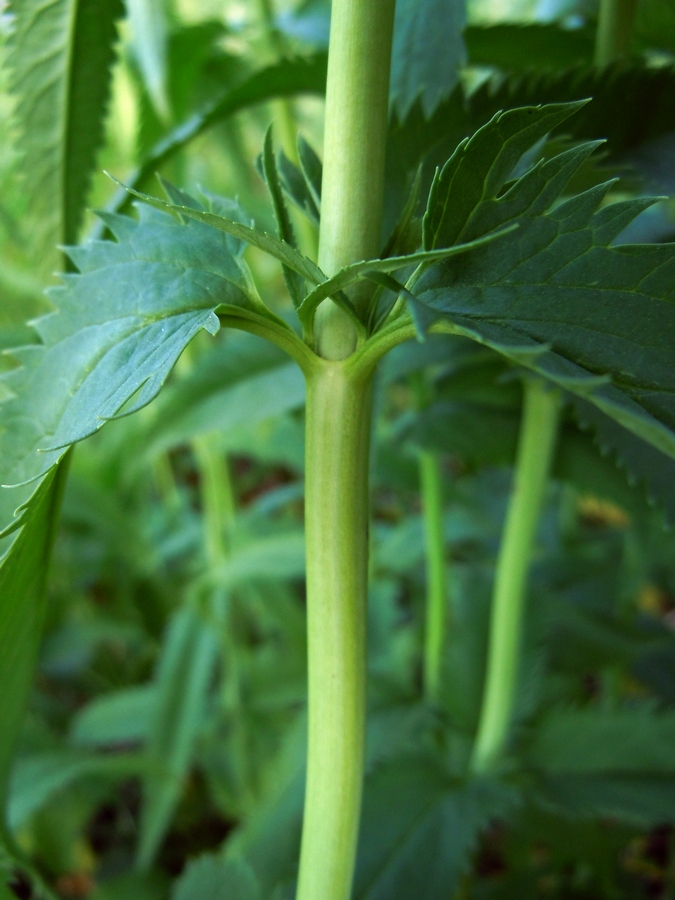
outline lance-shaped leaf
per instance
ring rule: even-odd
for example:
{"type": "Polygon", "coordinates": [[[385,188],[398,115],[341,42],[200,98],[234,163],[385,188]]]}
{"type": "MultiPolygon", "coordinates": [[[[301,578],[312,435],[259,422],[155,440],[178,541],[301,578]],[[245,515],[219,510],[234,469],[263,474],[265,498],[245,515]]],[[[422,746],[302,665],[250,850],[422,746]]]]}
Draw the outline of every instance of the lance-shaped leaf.
{"type": "Polygon", "coordinates": [[[34,323],[43,343],[13,351],[20,365],[5,376],[5,385],[16,395],[0,406],[0,434],[1,484],[16,484],[40,477],[61,457],[64,447],[93,433],[109,419],[147,404],[156,394],[186,344],[202,327],[214,334],[220,325],[214,311],[223,304],[240,307],[252,314],[266,314],[266,309],[258,298],[245,263],[232,253],[227,235],[196,221],[179,222],[171,215],[141,205],[138,219],[102,214],[119,241],[96,241],[68,252],[81,274],[63,275],[63,284],[50,292],[57,310],[34,323]]]}
{"type": "MultiPolygon", "coordinates": [[[[321,94],[325,91],[327,60],[325,53],[312,56],[287,59],[256,72],[234,88],[225,91],[204,108],[179,125],[162,139],[145,158],[137,171],[129,176],[128,183],[137,190],[172,157],[201,134],[235,114],[254,105],[278,98],[304,93],[321,94]]],[[[120,212],[130,205],[131,199],[126,190],[121,189],[114,198],[109,209],[120,212]]]]}
{"type": "Polygon", "coordinates": [[[550,116],[550,108],[533,108],[498,114],[467,144],[460,145],[440,177],[446,185],[442,193],[432,191],[427,217],[443,240],[472,240],[509,223],[517,223],[519,229],[476,250],[448,259],[428,270],[414,286],[417,300],[451,320],[458,333],[473,337],[517,362],[535,370],[566,389],[587,399],[628,429],[670,455],[675,457],[675,348],[671,339],[675,329],[675,245],[610,245],[615,238],[651,201],[642,199],[621,202],[599,208],[611,184],[603,184],[558,204],[566,185],[595,145],[578,146],[534,166],[504,191],[510,172],[500,152],[476,153],[472,182],[481,177],[486,188],[472,193],[476,200],[473,210],[464,202],[472,184],[457,178],[473,147],[486,148],[488,138],[501,144],[505,120],[522,121],[522,130],[537,138],[531,122],[550,116]]]}
{"type": "Polygon", "coordinates": [[[44,596],[46,577],[67,468],[65,461],[46,478],[32,497],[23,520],[25,525],[0,565],[0,682],[3,692],[3,700],[0,710],[0,799],[4,808],[11,761],[29,692],[38,651],[44,613],[44,596]]]}
{"type": "Polygon", "coordinates": [[[58,243],[70,243],[76,239],[96,152],[103,136],[103,117],[109,92],[110,70],[114,57],[115,22],[124,9],[121,0],[104,0],[94,3],[77,0],[14,0],[10,6],[16,21],[11,58],[11,88],[17,99],[16,115],[20,129],[20,147],[24,154],[23,167],[27,174],[28,193],[41,249],[46,251],[44,258],[53,266],[55,257],[50,254],[58,243]]]}

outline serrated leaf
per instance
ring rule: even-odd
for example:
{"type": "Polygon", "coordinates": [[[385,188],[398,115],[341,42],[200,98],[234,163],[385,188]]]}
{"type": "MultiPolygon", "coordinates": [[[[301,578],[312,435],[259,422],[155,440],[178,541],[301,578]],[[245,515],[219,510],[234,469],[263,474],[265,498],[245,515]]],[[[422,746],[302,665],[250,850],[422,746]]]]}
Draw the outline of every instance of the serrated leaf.
{"type": "MultiPolygon", "coordinates": [[[[324,279],[318,286],[305,297],[298,309],[298,316],[303,323],[311,321],[320,303],[326,298],[337,295],[350,286],[365,278],[370,278],[373,273],[390,273],[404,268],[426,264],[466,252],[473,247],[470,243],[455,245],[457,246],[418,252],[399,257],[359,261],[344,267],[335,275],[328,279],[324,279]]],[[[501,231],[479,237],[480,243],[489,243],[507,232],[501,231]]]]}
{"type": "Polygon", "coordinates": [[[399,0],[396,5],[390,89],[391,104],[400,119],[404,119],[413,104],[419,98],[425,114],[429,116],[456,85],[460,66],[465,62],[466,53],[462,34],[465,20],[465,3],[461,0],[399,0]]]}
{"type": "MultiPolygon", "coordinates": [[[[326,54],[318,54],[314,56],[286,59],[255,73],[234,88],[228,89],[208,105],[175,128],[154,147],[142,162],[138,170],[125,179],[131,188],[139,189],[168,161],[178,152],[193,140],[215,125],[220,123],[241,110],[270,100],[304,93],[321,94],[325,92],[327,61],[326,54]]],[[[122,212],[131,204],[131,198],[126,190],[120,190],[114,197],[109,209],[115,212],[122,212]]]]}
{"type": "Polygon", "coordinates": [[[301,275],[309,281],[315,284],[325,281],[326,277],[315,264],[284,241],[266,232],[261,232],[226,217],[203,211],[187,205],[168,202],[137,191],[131,188],[126,188],[130,193],[158,209],[172,212],[188,219],[193,219],[254,246],[278,260],[284,265],[301,275]]]}
{"type": "Polygon", "coordinates": [[[301,170],[290,161],[281,150],[277,162],[280,180],[286,194],[289,198],[315,225],[319,224],[319,212],[312,194],[309,189],[307,182],[301,170]]]}
{"type": "Polygon", "coordinates": [[[3,700],[0,710],[0,799],[4,810],[10,766],[34,671],[40,639],[45,606],[44,596],[47,572],[67,469],[65,461],[44,480],[32,497],[23,520],[23,528],[0,564],[0,688],[3,700]]]}
{"type": "Polygon", "coordinates": [[[413,897],[417,900],[445,900],[452,895],[469,864],[469,856],[481,831],[495,818],[503,816],[517,800],[513,791],[496,782],[482,779],[466,782],[452,780],[432,760],[394,761],[379,768],[366,783],[354,889],[356,900],[388,900],[393,897],[413,897]]]}
{"type": "Polygon", "coordinates": [[[317,153],[303,136],[299,134],[297,145],[299,163],[309,191],[320,218],[323,169],[323,165],[317,153]]]}
{"type": "Polygon", "coordinates": [[[226,303],[252,311],[262,309],[244,262],[230,253],[225,235],[198,222],[179,223],[173,216],[141,206],[139,221],[104,214],[107,225],[116,232],[120,241],[95,241],[68,252],[82,274],[63,276],[63,284],[49,293],[57,310],[34,323],[43,344],[14,351],[20,367],[4,375],[6,385],[16,396],[0,405],[0,456],[2,463],[0,482],[11,485],[40,477],[62,456],[64,448],[98,430],[108,419],[141,407],[154,398],[184,347],[202,327],[213,334],[220,326],[214,310],[226,303]]]}
{"type": "Polygon", "coordinates": [[[671,524],[675,523],[675,462],[632,433],[621,427],[614,421],[588,402],[580,398],[575,398],[574,406],[582,427],[592,429],[595,441],[603,454],[610,457],[624,472],[631,484],[640,484],[650,503],[662,507],[668,520],[671,524]]]}
{"type": "Polygon", "coordinates": [[[546,776],[538,788],[538,801],[547,807],[570,818],[592,818],[601,817],[619,821],[643,829],[650,829],[660,825],[672,824],[675,818],[675,778],[637,775],[613,776],[571,774],[546,776]]]}
{"type": "Polygon", "coordinates": [[[37,259],[42,258],[48,267],[54,264],[53,252],[59,243],[71,243],[76,240],[96,153],[103,137],[103,121],[109,92],[110,69],[114,59],[115,24],[123,9],[121,0],[104,0],[94,3],[77,0],[12,0],[15,28],[11,58],[11,89],[17,98],[16,114],[20,130],[19,145],[24,154],[23,167],[29,175],[29,198],[39,245],[37,259]]]}
{"type": "MultiPolygon", "coordinates": [[[[272,134],[271,125],[265,137],[262,159],[263,174],[271,197],[279,238],[296,250],[297,244],[291,219],[286,205],[277,170],[272,134]]],[[[304,293],[304,285],[303,278],[296,271],[283,264],[284,278],[291,298],[295,307],[299,307],[304,293]]]]}
{"type": "Polygon", "coordinates": [[[174,885],[171,895],[171,900],[232,900],[262,900],[262,891],[254,872],[245,860],[237,858],[227,858],[214,854],[205,854],[188,863],[184,872],[174,885]]]}
{"type": "Polygon", "coordinates": [[[129,22],[131,26],[131,48],[141,72],[149,95],[160,118],[167,122],[171,115],[167,85],[167,30],[166,13],[163,2],[156,0],[126,0],[129,22]]]}
{"type": "MultiPolygon", "coordinates": [[[[593,145],[575,147],[534,166],[502,193],[509,174],[507,163],[498,153],[478,153],[472,180],[482,177],[489,189],[473,193],[477,201],[472,211],[463,201],[466,191],[463,181],[452,191],[453,176],[471,156],[470,147],[482,148],[489,137],[499,142],[502,118],[516,119],[516,111],[495,116],[455,157],[440,208],[430,199],[430,215],[445,239],[471,240],[508,223],[518,223],[518,231],[455,259],[450,258],[426,271],[415,285],[417,300],[449,318],[457,332],[473,338],[591,402],[624,426],[665,453],[675,457],[675,350],[669,337],[675,332],[675,299],[672,275],[675,271],[675,245],[610,245],[613,240],[651,201],[642,199],[620,202],[599,208],[611,184],[600,185],[558,204],[559,197],[593,145]],[[456,192],[458,213],[445,216],[444,209],[452,210],[456,192]]],[[[535,107],[522,119],[522,129],[531,131],[533,121],[551,115],[547,108],[535,107]]]]}
{"type": "Polygon", "coordinates": [[[218,635],[215,626],[205,621],[196,609],[185,607],[173,616],[169,625],[154,680],[155,701],[148,727],[145,756],[152,768],[143,783],[143,799],[137,856],[137,865],[143,870],[150,866],[165,834],[181,792],[182,784],[190,765],[196,739],[205,715],[207,696],[219,647],[218,635]]]}

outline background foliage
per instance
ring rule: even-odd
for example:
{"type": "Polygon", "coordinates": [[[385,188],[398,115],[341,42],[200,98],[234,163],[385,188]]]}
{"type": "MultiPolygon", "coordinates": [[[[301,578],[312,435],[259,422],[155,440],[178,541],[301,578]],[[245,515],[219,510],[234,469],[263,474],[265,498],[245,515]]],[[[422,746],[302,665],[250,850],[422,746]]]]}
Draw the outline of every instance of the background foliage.
{"type": "MultiPolygon", "coordinates": [[[[121,248],[137,226],[117,217],[133,200],[100,173],[103,168],[140,190],[155,193],[155,171],[197,196],[203,208],[274,233],[274,167],[293,208],[281,228],[294,230],[304,253],[313,256],[320,201],[320,151],[329,8],[323,0],[271,9],[268,3],[129,0],[92,5],[71,0],[17,0],[4,9],[0,107],[0,347],[35,344],[35,332],[23,323],[50,310],[42,289],[87,294],[93,328],[104,301],[129,316],[109,346],[114,354],[131,336],[138,355],[137,382],[115,384],[106,417],[126,412],[143,380],[143,329],[175,328],[176,346],[154,365],[145,400],[169,377],[160,398],[132,418],[120,417],[65,458],[39,487],[19,532],[5,532],[0,547],[21,564],[0,568],[0,681],[4,686],[1,733],[12,736],[37,658],[37,674],[17,745],[0,737],[0,775],[6,772],[5,895],[23,897],[282,899],[292,896],[300,828],[305,740],[305,629],[303,599],[303,381],[297,369],[278,349],[240,332],[200,333],[171,370],[187,333],[214,329],[213,295],[248,310],[259,308],[248,272],[282,321],[291,313],[281,270],[263,253],[191,219],[186,226],[143,206],[144,240],[132,262],[121,248]],[[192,282],[190,297],[169,291],[178,265],[187,273],[204,253],[219,263],[209,282],[192,282]],[[55,525],[39,511],[56,507],[70,466],[44,602],[38,605],[55,525]],[[56,246],[113,233],[121,240],[60,256],[56,246]],[[73,264],[85,273],[73,289],[56,287],[52,272],[73,264]],[[272,119],[280,155],[253,165],[272,119]],[[98,283],[92,254],[115,268],[115,293],[98,283]],[[163,289],[148,293],[145,266],[166,273],[163,289]],[[172,232],[186,227],[196,241],[171,245],[172,232]],[[126,267],[133,265],[139,296],[129,294],[126,267]]],[[[525,357],[504,356],[461,338],[436,336],[395,349],[380,369],[373,461],[368,766],[355,895],[359,899],[670,897],[675,894],[675,619],[675,544],[667,526],[675,515],[675,463],[617,425],[579,392],[569,394],[531,582],[515,732],[503,770],[490,777],[463,778],[480,708],[492,576],[516,450],[525,357]],[[422,679],[426,569],[418,466],[421,453],[433,453],[442,465],[448,620],[439,690],[431,703],[422,679]]],[[[593,97],[575,116],[548,123],[520,171],[507,168],[489,200],[497,200],[542,155],[551,173],[563,158],[576,160],[568,194],[611,182],[609,200],[631,202],[629,216],[600,247],[614,262],[627,242],[673,240],[672,203],[643,204],[645,194],[671,194],[675,169],[675,17],[667,0],[641,0],[633,58],[600,71],[592,65],[596,8],[593,3],[471,0],[470,4],[399,1],[392,79],[385,235],[392,255],[418,247],[426,198],[437,166],[499,109],[593,97]],[[580,143],[608,139],[592,156],[580,143]]],[[[100,421],[82,422],[87,387],[35,396],[33,419],[54,416],[57,395],[73,405],[42,464],[100,421]]],[[[18,482],[40,473],[24,468],[33,427],[21,411],[13,430],[0,436],[3,458],[18,482]]],[[[21,350],[24,359],[74,349],[47,316],[38,327],[47,347],[21,350]]],[[[3,528],[35,486],[5,489],[0,497],[3,528]]],[[[466,223],[444,221],[431,238],[427,219],[425,248],[451,243],[466,223]]],[[[437,272],[418,288],[421,300],[448,309],[437,272]]],[[[3,361],[5,415],[20,374],[13,355],[3,361]]],[[[460,255],[443,270],[471,286],[474,274],[460,255]]],[[[80,369],[107,386],[114,367],[96,369],[83,354],[80,369]]],[[[521,227],[515,246],[513,264],[529,261],[521,227]]],[[[497,263],[479,277],[500,283],[497,263]]],[[[632,323],[617,316],[617,341],[632,323]]]]}

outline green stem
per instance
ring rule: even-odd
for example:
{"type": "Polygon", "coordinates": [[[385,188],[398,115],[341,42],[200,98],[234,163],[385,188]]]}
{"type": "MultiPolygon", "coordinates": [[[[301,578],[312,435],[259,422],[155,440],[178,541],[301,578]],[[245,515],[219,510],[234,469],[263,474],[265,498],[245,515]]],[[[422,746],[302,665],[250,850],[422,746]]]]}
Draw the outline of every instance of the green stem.
{"type": "Polygon", "coordinates": [[[629,56],[632,45],[637,7],[637,0],[601,0],[596,36],[595,49],[595,64],[599,67],[604,67],[615,61],[629,56]]]}
{"type": "MultiPolygon", "coordinates": [[[[323,271],[330,275],[351,262],[378,256],[380,248],[384,191],[384,162],[387,131],[389,74],[395,0],[333,0],[327,83],[322,194],[322,211],[318,261],[323,271]]],[[[317,312],[316,335],[318,353],[327,359],[345,359],[356,348],[356,330],[345,314],[330,300],[323,303],[317,312]]],[[[368,297],[367,293],[354,292],[352,299],[361,309],[368,297]]]]}
{"type": "Polygon", "coordinates": [[[530,566],[538,520],[545,495],[558,428],[559,410],[559,391],[550,389],[538,379],[526,382],[524,407],[515,472],[515,482],[509,506],[498,559],[493,597],[486,680],[479,726],[472,761],[473,771],[484,771],[492,767],[504,749],[512,719],[517,689],[518,668],[527,578],[530,566]]]}
{"type": "Polygon", "coordinates": [[[229,552],[228,537],[235,517],[235,503],[227,459],[219,450],[214,435],[207,434],[194,438],[192,444],[200,476],[200,493],[204,522],[204,533],[206,553],[210,568],[218,568],[226,561],[229,552]]]}
{"type": "Polygon", "coordinates": [[[424,687],[427,698],[432,700],[437,697],[440,682],[442,658],[447,622],[447,604],[448,592],[443,519],[443,494],[442,475],[438,456],[431,452],[421,452],[419,459],[420,484],[425,533],[427,584],[424,653],[424,687]]]}
{"type": "Polygon", "coordinates": [[[370,372],[356,371],[348,363],[328,362],[319,365],[307,380],[306,507],[309,716],[308,762],[300,870],[297,900],[349,900],[357,843],[362,788],[365,721],[366,652],[365,648],[368,551],[368,472],[372,377],[370,372]]]}

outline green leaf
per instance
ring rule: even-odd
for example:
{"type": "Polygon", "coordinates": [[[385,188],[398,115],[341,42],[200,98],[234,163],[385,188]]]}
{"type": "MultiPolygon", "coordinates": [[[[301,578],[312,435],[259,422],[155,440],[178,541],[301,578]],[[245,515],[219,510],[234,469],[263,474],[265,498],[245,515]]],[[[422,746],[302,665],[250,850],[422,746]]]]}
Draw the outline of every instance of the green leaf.
{"type": "Polygon", "coordinates": [[[131,48],[144,80],[147,91],[160,118],[167,122],[171,115],[167,86],[168,77],[167,66],[167,25],[164,4],[155,0],[126,0],[131,31],[131,48]]]}
{"type": "Polygon", "coordinates": [[[594,49],[594,32],[592,28],[564,28],[557,24],[541,23],[500,23],[488,26],[473,25],[466,28],[464,34],[469,60],[472,65],[495,66],[510,72],[527,72],[565,69],[578,64],[592,65],[594,49]]]}
{"type": "Polygon", "coordinates": [[[171,900],[235,900],[261,900],[262,892],[254,872],[245,860],[237,858],[224,858],[215,854],[205,854],[189,862],[184,872],[175,884],[171,894],[171,900]]]}
{"type": "Polygon", "coordinates": [[[637,774],[623,776],[581,775],[547,775],[539,787],[538,801],[546,807],[571,818],[607,818],[628,824],[641,829],[649,829],[666,824],[672,824],[675,818],[675,778],[646,776],[637,774]]]}
{"type": "Polygon", "coordinates": [[[314,149],[305,139],[302,135],[299,135],[297,145],[298,154],[301,170],[306,181],[307,187],[317,211],[317,215],[320,216],[323,169],[322,162],[314,149]]]}
{"type": "Polygon", "coordinates": [[[66,790],[79,780],[92,777],[123,781],[142,772],[143,764],[140,756],[130,754],[98,755],[61,751],[22,756],[18,759],[13,771],[11,780],[7,815],[9,827],[15,832],[25,824],[30,816],[50,800],[57,792],[66,790]]]}
{"type": "Polygon", "coordinates": [[[82,273],[63,276],[63,284],[49,292],[57,311],[38,320],[35,326],[44,345],[23,348],[13,353],[21,366],[4,375],[4,382],[16,396],[0,405],[0,457],[2,464],[0,483],[15,484],[41,477],[62,455],[65,447],[92,434],[112,417],[138,409],[154,398],[184,347],[202,327],[214,334],[220,325],[214,311],[222,305],[233,305],[252,311],[263,309],[243,261],[230,253],[225,235],[194,220],[182,225],[172,216],[145,206],[139,208],[139,220],[102,214],[119,241],[97,241],[67,251],[82,273]]]}
{"type": "Polygon", "coordinates": [[[96,697],[76,712],[71,722],[69,740],[72,745],[84,747],[107,747],[143,741],[147,737],[148,726],[156,700],[155,687],[144,685],[125,688],[96,697]]]}
{"type": "Polygon", "coordinates": [[[568,773],[587,774],[635,773],[644,775],[675,774],[675,758],[671,750],[675,742],[675,713],[668,711],[659,712],[647,706],[638,706],[634,708],[607,710],[591,707],[580,709],[563,709],[547,714],[534,728],[530,739],[525,746],[525,758],[530,766],[550,774],[568,773]]]}
{"type": "Polygon", "coordinates": [[[182,204],[171,203],[142,193],[128,187],[130,193],[156,208],[176,213],[183,218],[192,219],[216,229],[254,246],[271,256],[312,283],[316,284],[325,281],[326,277],[315,264],[284,241],[268,233],[261,232],[228,218],[182,204]]]}
{"type": "Polygon", "coordinates": [[[631,485],[640,484],[651,504],[662,507],[669,523],[675,524],[675,464],[672,459],[656,450],[649,444],[620,426],[594,406],[580,398],[576,398],[574,404],[581,426],[592,430],[595,441],[603,455],[611,458],[625,473],[631,485]]]}
{"type": "Polygon", "coordinates": [[[549,108],[534,107],[526,111],[513,111],[495,116],[468,144],[461,146],[445,170],[444,191],[434,190],[429,207],[429,235],[442,235],[443,240],[472,240],[507,224],[517,224],[519,230],[455,259],[450,258],[426,271],[414,287],[419,301],[449,319],[455,331],[490,346],[511,360],[539,372],[554,383],[588,400],[629,430],[671,456],[675,456],[675,350],[669,336],[675,332],[675,309],[672,274],[675,270],[675,245],[611,245],[612,240],[652,201],[640,199],[599,207],[612,184],[603,184],[558,204],[568,181],[595,145],[578,146],[536,164],[504,191],[512,156],[482,150],[488,138],[501,143],[502,120],[522,122],[522,130],[537,138],[532,122],[550,117],[549,108]],[[488,187],[485,191],[474,191],[461,180],[453,191],[452,184],[472,155],[471,146],[478,149],[470,185],[481,176],[488,187]],[[462,199],[468,194],[477,200],[473,209],[462,199]]]}
{"type": "MultiPolygon", "coordinates": [[[[275,157],[271,125],[266,134],[262,158],[262,164],[265,181],[271,196],[279,237],[284,242],[297,250],[297,244],[290,216],[285,201],[278,174],[275,157]]],[[[304,283],[302,277],[295,271],[287,266],[282,265],[284,277],[290,295],[295,307],[299,306],[304,293],[304,283]]]]}
{"type": "MultiPolygon", "coordinates": [[[[348,287],[365,278],[370,278],[373,273],[387,273],[413,266],[427,264],[466,252],[479,244],[466,243],[455,246],[414,253],[405,256],[361,261],[344,267],[332,277],[324,280],[304,298],[298,310],[298,316],[304,324],[311,321],[320,303],[326,298],[337,295],[348,287]]],[[[500,231],[479,237],[480,244],[487,243],[503,235],[506,231],[500,231]]]]}
{"type": "Polygon", "coordinates": [[[415,101],[419,99],[426,116],[430,116],[439,104],[457,84],[459,68],[465,61],[466,54],[462,34],[465,18],[465,3],[461,0],[398,0],[396,7],[390,89],[391,104],[400,119],[404,119],[415,101]]]}
{"type": "Polygon", "coordinates": [[[187,606],[174,615],[169,625],[154,680],[155,700],[149,722],[145,754],[151,769],[143,783],[143,796],[137,861],[139,868],[146,869],[150,866],[168,828],[192,759],[196,739],[205,717],[207,699],[219,646],[216,628],[204,621],[197,610],[187,606]]]}
{"type": "Polygon", "coordinates": [[[301,170],[296,166],[280,151],[277,162],[280,181],[286,194],[299,210],[305,214],[314,225],[319,225],[320,215],[312,193],[309,188],[307,181],[301,170]]]}
{"type": "Polygon", "coordinates": [[[287,579],[301,579],[305,572],[305,547],[304,534],[300,532],[288,532],[290,533],[258,538],[237,548],[224,564],[211,570],[205,578],[211,583],[229,589],[259,579],[277,581],[287,579]]]}
{"type": "MultiPolygon", "coordinates": [[[[131,188],[138,189],[167,162],[190,142],[215,125],[244,109],[274,99],[306,93],[323,94],[325,90],[327,61],[326,54],[318,54],[307,58],[299,57],[284,60],[255,73],[237,86],[227,90],[203,109],[179,125],[157,144],[141,164],[138,170],[125,179],[131,188]]],[[[131,199],[126,190],[120,190],[112,200],[110,211],[121,212],[130,205],[131,199]]]]}
{"type": "Polygon", "coordinates": [[[461,876],[468,868],[471,854],[480,833],[494,819],[507,813],[516,800],[514,792],[501,784],[484,779],[463,782],[449,778],[434,761],[424,759],[386,763],[366,782],[362,822],[355,878],[354,895],[357,900],[390,900],[395,897],[409,897],[418,900],[446,900],[458,886],[461,876]]]}
{"type": "Polygon", "coordinates": [[[49,563],[63,487],[66,479],[67,464],[64,460],[59,468],[53,470],[33,495],[23,518],[23,527],[0,565],[0,689],[3,699],[0,710],[0,801],[4,804],[10,767],[17,737],[22,721],[35,667],[45,609],[45,591],[47,568],[49,563]]]}
{"type": "Polygon", "coordinates": [[[39,254],[49,267],[55,263],[52,253],[57,243],[70,243],[76,240],[97,150],[103,137],[103,122],[110,87],[110,68],[114,60],[115,24],[123,9],[121,0],[105,0],[95,3],[72,0],[13,0],[11,10],[14,14],[15,32],[12,38],[13,47],[9,63],[11,70],[11,89],[17,98],[16,115],[20,131],[20,147],[23,152],[23,168],[29,175],[30,208],[34,218],[39,254]]]}

